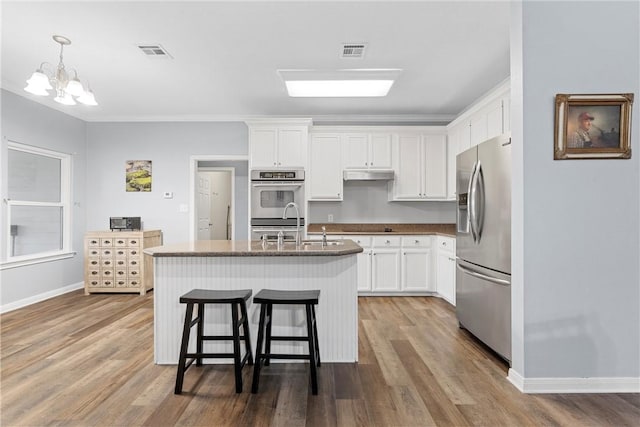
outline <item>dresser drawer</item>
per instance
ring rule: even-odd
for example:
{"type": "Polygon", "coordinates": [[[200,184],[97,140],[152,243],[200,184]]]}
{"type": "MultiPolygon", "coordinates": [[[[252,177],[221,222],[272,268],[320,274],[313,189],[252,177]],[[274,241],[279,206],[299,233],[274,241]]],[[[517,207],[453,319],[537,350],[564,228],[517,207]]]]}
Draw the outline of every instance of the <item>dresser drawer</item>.
{"type": "Polygon", "coordinates": [[[114,274],[114,269],[112,268],[102,268],[100,271],[100,275],[104,278],[113,278],[114,274]]]}
{"type": "Polygon", "coordinates": [[[114,250],[112,249],[102,249],[101,252],[101,257],[105,258],[112,257],[114,253],[114,250]]]}
{"type": "Polygon", "coordinates": [[[131,248],[135,247],[139,247],[140,243],[140,240],[136,238],[129,238],[131,239],[127,239],[127,246],[131,248]]]}
{"type": "Polygon", "coordinates": [[[100,245],[100,239],[96,238],[89,238],[87,241],[88,248],[89,247],[99,247],[100,245]]]}
{"type": "Polygon", "coordinates": [[[102,279],[101,286],[104,287],[110,287],[108,288],[114,287],[115,282],[114,281],[113,279],[104,279],[103,281],[102,279]]]}
{"type": "Polygon", "coordinates": [[[88,249],[87,253],[88,257],[99,257],[101,253],[101,252],[96,246],[96,248],[88,249]]]}
{"type": "Polygon", "coordinates": [[[91,287],[97,287],[101,286],[101,280],[96,279],[92,279],[88,281],[88,285],[91,287]]]}
{"type": "Polygon", "coordinates": [[[87,263],[89,267],[90,268],[99,268],[100,264],[100,258],[93,257],[89,257],[91,258],[88,258],[87,263]]]}
{"type": "Polygon", "coordinates": [[[90,278],[99,278],[101,273],[99,268],[89,268],[88,272],[87,273],[90,278]]]}
{"type": "Polygon", "coordinates": [[[101,238],[100,241],[100,246],[105,247],[109,247],[113,246],[113,239],[111,238],[101,238]]]}
{"type": "Polygon", "coordinates": [[[114,252],[116,257],[121,258],[126,258],[128,254],[129,253],[127,249],[115,249],[115,251],[114,252]]]}
{"type": "Polygon", "coordinates": [[[128,287],[128,281],[125,279],[116,279],[115,284],[116,287],[128,287]]]}
{"type": "Polygon", "coordinates": [[[139,257],[141,252],[140,249],[129,249],[128,252],[129,257],[139,257]]]}
{"type": "Polygon", "coordinates": [[[128,287],[136,288],[140,287],[141,281],[138,279],[130,279],[128,282],[128,287]]]}
{"type": "Polygon", "coordinates": [[[114,241],[116,247],[126,247],[128,243],[128,239],[124,238],[115,238],[114,241]]]}

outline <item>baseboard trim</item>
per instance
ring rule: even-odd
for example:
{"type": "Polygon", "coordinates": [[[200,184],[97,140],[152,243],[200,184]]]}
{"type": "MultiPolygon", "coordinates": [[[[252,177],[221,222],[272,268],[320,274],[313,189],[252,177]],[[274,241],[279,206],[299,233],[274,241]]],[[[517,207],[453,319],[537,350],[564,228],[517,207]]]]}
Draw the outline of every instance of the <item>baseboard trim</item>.
{"type": "Polygon", "coordinates": [[[2,314],[39,302],[79,289],[82,289],[84,286],[84,282],[79,282],[74,284],[36,295],[26,298],[10,303],[0,306],[0,314],[2,314]]]}
{"type": "Polygon", "coordinates": [[[616,377],[608,378],[604,377],[582,378],[527,378],[523,377],[513,369],[509,369],[509,371],[507,379],[519,390],[524,393],[530,394],[577,393],[640,393],[640,378],[628,377],[616,377]]]}

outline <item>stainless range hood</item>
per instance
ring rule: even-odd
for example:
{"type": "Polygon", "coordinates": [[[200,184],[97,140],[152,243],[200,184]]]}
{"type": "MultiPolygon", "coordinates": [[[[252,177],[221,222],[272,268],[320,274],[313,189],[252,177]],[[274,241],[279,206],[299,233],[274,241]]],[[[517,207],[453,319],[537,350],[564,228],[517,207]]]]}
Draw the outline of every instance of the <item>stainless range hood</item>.
{"type": "Polygon", "coordinates": [[[346,181],[360,181],[389,180],[394,180],[394,170],[371,170],[363,169],[361,170],[353,169],[351,170],[343,170],[343,179],[346,181]]]}

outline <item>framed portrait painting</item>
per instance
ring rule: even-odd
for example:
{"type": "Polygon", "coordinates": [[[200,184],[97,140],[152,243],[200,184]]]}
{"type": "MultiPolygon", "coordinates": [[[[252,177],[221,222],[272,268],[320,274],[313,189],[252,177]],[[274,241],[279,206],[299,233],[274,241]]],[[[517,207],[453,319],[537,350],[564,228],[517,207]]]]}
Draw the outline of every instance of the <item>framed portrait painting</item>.
{"type": "Polygon", "coordinates": [[[558,160],[571,159],[605,159],[609,158],[626,159],[631,157],[630,137],[631,127],[631,112],[634,94],[557,94],[555,100],[555,122],[554,159],[558,160]]]}

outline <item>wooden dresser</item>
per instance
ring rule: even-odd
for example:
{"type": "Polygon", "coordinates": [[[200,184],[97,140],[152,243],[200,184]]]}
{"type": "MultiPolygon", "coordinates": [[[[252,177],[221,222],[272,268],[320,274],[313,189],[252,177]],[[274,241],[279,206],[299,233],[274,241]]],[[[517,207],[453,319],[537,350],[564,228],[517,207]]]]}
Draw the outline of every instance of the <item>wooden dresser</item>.
{"type": "Polygon", "coordinates": [[[143,295],[149,290],[153,288],[153,265],[151,257],[144,257],[143,249],[162,245],[162,234],[160,230],[150,230],[146,231],[96,231],[86,232],[84,240],[85,268],[85,294],[96,293],[139,293],[143,295]]]}

